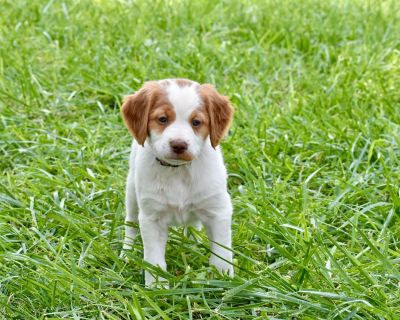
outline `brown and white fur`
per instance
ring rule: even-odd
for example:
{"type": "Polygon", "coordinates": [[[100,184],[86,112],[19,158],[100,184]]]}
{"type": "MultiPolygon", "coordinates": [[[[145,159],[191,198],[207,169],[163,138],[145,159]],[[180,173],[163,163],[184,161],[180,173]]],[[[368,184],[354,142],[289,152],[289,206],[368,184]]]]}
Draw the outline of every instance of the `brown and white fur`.
{"type": "MultiPolygon", "coordinates": [[[[144,260],[166,270],[165,254],[168,226],[173,224],[194,225],[201,223],[205,226],[210,242],[212,254],[209,262],[221,272],[225,272],[233,276],[231,244],[231,221],[232,209],[231,200],[227,190],[226,172],[219,144],[229,127],[233,114],[233,109],[227,97],[220,95],[212,85],[206,84],[201,85],[196,82],[184,79],[168,79],[164,80],[146,82],[141,89],[134,94],[126,97],[121,110],[126,125],[134,138],[132,146],[126,192],[126,218],[124,250],[130,250],[137,232],[135,228],[129,226],[129,222],[138,222],[144,246],[144,260]]],[[[150,285],[157,280],[150,272],[145,271],[145,285],[150,285]]]]}

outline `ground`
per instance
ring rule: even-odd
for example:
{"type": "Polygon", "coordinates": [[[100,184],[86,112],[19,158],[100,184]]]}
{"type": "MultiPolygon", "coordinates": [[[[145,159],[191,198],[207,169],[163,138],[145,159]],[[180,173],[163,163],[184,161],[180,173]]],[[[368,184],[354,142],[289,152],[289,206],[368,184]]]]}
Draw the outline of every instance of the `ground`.
{"type": "Polygon", "coordinates": [[[0,313],[3,319],[247,319],[399,319],[400,311],[400,148],[400,6],[398,1],[324,0],[206,1],[88,1],[24,1],[4,0],[1,5],[0,33],[0,313]],[[229,174],[229,188],[234,204],[233,241],[236,275],[234,279],[220,276],[208,266],[209,250],[204,232],[192,230],[187,235],[180,229],[171,229],[167,250],[169,289],[146,289],[143,284],[142,244],[138,241],[126,262],[119,258],[123,235],[124,193],[130,137],[121,120],[119,109],[123,96],[137,90],[145,80],[183,77],[214,84],[219,91],[230,97],[236,109],[233,127],[222,145],[229,174]]]}

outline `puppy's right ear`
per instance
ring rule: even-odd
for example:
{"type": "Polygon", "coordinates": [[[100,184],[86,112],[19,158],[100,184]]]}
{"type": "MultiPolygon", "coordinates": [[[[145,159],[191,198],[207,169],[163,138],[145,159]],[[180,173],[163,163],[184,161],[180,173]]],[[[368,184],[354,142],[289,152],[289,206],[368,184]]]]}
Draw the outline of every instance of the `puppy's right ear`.
{"type": "Polygon", "coordinates": [[[160,87],[158,83],[154,81],[144,83],[144,86],[138,91],[135,94],[126,96],[123,103],[121,110],[122,116],[127,127],[138,143],[143,146],[148,134],[148,124],[149,112],[151,107],[155,102],[156,97],[158,92],[160,91],[160,87]]]}

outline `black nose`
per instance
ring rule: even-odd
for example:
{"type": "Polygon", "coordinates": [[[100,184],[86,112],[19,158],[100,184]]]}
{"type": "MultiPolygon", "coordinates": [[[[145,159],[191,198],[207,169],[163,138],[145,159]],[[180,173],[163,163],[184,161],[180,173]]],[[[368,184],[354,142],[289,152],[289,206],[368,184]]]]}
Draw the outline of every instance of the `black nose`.
{"type": "Polygon", "coordinates": [[[183,153],[187,150],[188,146],[188,145],[185,141],[178,139],[176,140],[174,140],[170,141],[170,146],[174,153],[175,152],[177,154],[181,154],[183,153]]]}

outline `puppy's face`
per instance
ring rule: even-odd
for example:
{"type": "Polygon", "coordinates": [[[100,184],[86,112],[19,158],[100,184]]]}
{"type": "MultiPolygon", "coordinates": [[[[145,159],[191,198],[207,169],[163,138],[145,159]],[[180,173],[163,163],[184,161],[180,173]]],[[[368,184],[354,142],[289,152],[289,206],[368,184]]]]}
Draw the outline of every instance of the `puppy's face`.
{"type": "Polygon", "coordinates": [[[136,93],[126,98],[122,107],[122,114],[127,126],[139,144],[144,145],[146,139],[152,149],[156,158],[173,165],[178,165],[189,162],[198,157],[205,142],[210,138],[212,146],[216,147],[228,128],[234,111],[227,98],[221,95],[210,85],[200,85],[194,81],[179,79],[148,82],[136,93]]]}

